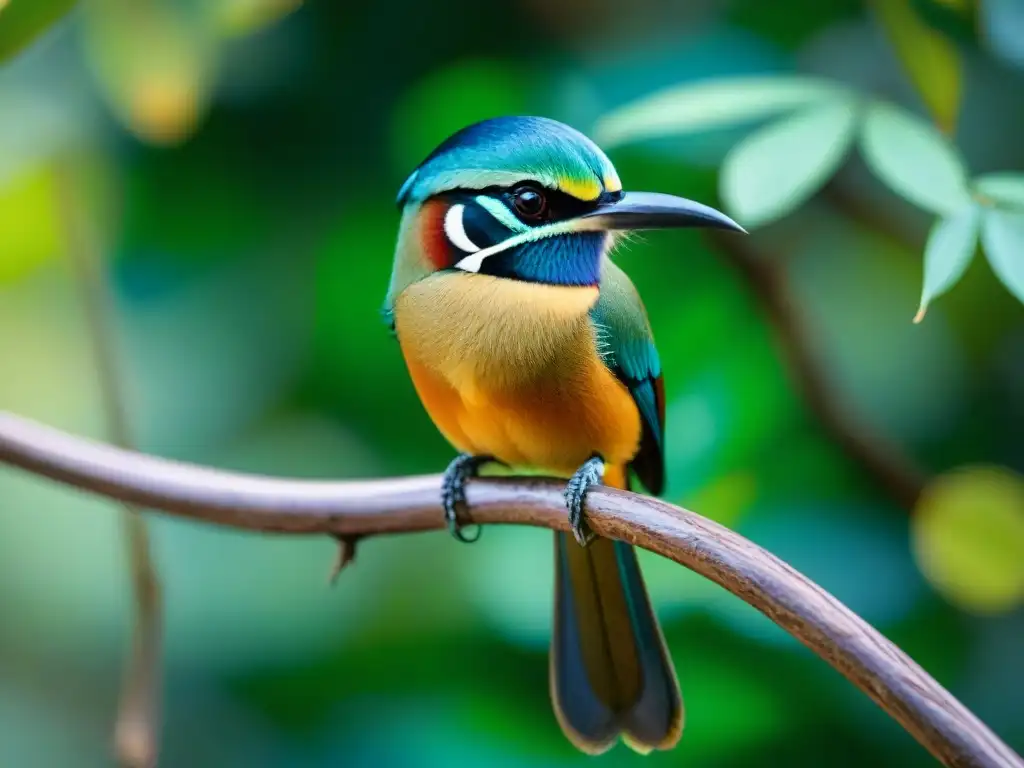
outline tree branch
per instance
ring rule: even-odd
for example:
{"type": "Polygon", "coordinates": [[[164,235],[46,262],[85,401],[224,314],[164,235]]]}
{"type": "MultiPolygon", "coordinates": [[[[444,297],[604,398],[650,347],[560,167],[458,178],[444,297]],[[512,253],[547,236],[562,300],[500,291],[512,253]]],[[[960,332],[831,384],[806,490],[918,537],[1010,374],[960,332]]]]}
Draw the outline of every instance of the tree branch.
{"type": "MultiPolygon", "coordinates": [[[[585,512],[595,534],[626,541],[667,557],[730,590],[809,647],[866,693],[946,766],[1024,768],[1024,761],[905,654],[821,588],[766,551],[733,532],[694,513],[649,497],[598,487],[588,494],[585,512]]],[[[0,411],[0,461],[93,493],[211,523],[254,531],[355,537],[441,529],[445,526],[439,500],[440,476],[340,482],[288,480],[224,472],[146,456],[78,438],[0,411]]],[[[469,521],[481,524],[522,524],[569,530],[559,483],[550,479],[477,479],[468,484],[469,521]]]]}
{"type": "Polygon", "coordinates": [[[813,353],[811,345],[790,295],[783,275],[772,259],[764,258],[754,250],[747,239],[708,232],[715,245],[739,273],[751,290],[767,316],[789,371],[791,379],[822,426],[840,447],[886,490],[895,501],[909,512],[913,510],[927,480],[927,475],[913,460],[887,439],[864,427],[834,392],[813,353]]]}
{"type": "MultiPolygon", "coordinates": [[[[147,528],[139,508],[125,503],[121,516],[122,534],[129,563],[134,604],[132,647],[126,666],[114,735],[114,748],[120,763],[127,768],[151,768],[157,761],[160,722],[162,618],[160,584],[153,561],[147,528]]],[[[115,336],[109,315],[111,303],[102,271],[102,261],[94,246],[95,239],[77,210],[70,160],[68,166],[58,168],[57,198],[66,240],[65,247],[79,284],[108,430],[114,443],[124,448],[132,448],[134,444],[119,368],[115,336]]]]}

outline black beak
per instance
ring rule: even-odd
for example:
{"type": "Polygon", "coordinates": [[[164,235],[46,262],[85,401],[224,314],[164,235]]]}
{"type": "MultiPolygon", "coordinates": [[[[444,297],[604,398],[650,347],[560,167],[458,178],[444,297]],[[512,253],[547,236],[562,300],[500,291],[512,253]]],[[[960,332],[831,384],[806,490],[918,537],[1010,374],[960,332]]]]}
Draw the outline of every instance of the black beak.
{"type": "Polygon", "coordinates": [[[746,230],[729,217],[715,209],[694,201],[666,194],[634,192],[624,194],[617,201],[599,204],[596,209],[584,214],[578,218],[594,220],[601,228],[609,230],[633,230],[694,227],[716,228],[737,231],[746,234],[746,230]]]}

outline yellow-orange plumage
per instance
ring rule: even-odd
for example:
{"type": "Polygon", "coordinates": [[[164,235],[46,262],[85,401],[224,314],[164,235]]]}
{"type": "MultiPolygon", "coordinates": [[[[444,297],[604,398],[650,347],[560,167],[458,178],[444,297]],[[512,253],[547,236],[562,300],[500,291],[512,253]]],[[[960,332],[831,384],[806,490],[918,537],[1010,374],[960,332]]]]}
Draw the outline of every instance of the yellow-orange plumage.
{"type": "Polygon", "coordinates": [[[430,416],[447,439],[462,452],[489,455],[511,465],[568,477],[596,451],[607,463],[606,484],[624,486],[626,466],[638,450],[641,431],[639,411],[629,392],[601,360],[589,312],[598,297],[598,288],[527,284],[495,277],[440,272],[410,286],[394,302],[395,325],[412,380],[430,416]]]}

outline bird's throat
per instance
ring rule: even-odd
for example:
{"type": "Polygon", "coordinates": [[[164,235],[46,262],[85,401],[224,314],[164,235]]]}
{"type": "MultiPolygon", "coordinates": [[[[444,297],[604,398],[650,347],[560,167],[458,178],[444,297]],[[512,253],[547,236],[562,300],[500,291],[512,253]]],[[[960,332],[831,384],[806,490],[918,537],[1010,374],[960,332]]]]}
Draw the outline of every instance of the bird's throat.
{"type": "Polygon", "coordinates": [[[573,287],[530,283],[487,275],[444,272],[435,274],[408,287],[395,301],[396,330],[405,355],[410,356],[452,381],[465,377],[501,379],[510,384],[543,375],[553,366],[564,366],[579,356],[592,353],[594,342],[589,312],[600,295],[596,286],[573,287]]]}

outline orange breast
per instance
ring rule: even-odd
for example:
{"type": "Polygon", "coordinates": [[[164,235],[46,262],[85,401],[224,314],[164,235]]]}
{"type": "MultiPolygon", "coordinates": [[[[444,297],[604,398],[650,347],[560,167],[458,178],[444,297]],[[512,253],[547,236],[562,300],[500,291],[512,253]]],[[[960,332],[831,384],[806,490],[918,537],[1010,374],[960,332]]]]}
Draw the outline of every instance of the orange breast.
{"type": "Polygon", "coordinates": [[[596,452],[619,471],[639,449],[640,417],[631,395],[599,359],[588,311],[597,297],[597,289],[528,284],[484,275],[439,273],[409,287],[395,302],[396,329],[412,380],[429,414],[444,436],[460,451],[491,455],[512,466],[568,476],[596,452]]]}

